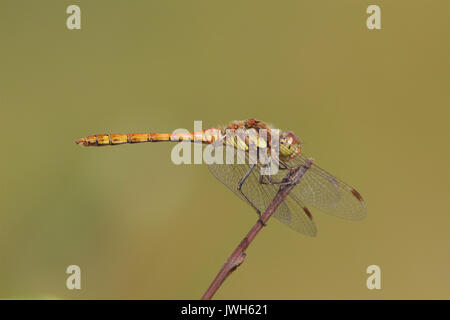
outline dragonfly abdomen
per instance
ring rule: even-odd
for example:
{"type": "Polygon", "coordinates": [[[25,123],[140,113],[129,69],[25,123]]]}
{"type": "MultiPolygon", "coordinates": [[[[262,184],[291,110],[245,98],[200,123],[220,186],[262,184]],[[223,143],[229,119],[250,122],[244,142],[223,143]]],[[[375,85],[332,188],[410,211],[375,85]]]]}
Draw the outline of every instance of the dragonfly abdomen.
{"type": "Polygon", "coordinates": [[[188,141],[208,144],[213,142],[221,136],[221,131],[218,129],[208,129],[197,132],[179,133],[148,133],[126,134],[100,134],[88,136],[74,142],[84,146],[100,146],[117,145],[130,143],[157,142],[173,142],[188,141]]]}

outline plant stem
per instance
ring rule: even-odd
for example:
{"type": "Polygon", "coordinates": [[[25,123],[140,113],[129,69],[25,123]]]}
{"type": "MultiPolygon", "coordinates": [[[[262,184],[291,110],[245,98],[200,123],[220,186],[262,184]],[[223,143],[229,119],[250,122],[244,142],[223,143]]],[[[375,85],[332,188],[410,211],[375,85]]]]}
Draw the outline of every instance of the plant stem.
{"type": "Polygon", "coordinates": [[[308,159],[305,164],[291,170],[284,180],[291,183],[280,185],[279,190],[272,201],[258,220],[227,260],[209,287],[203,295],[202,300],[210,300],[220,287],[227,277],[243,263],[246,257],[246,250],[252,242],[258,233],[266,223],[276,210],[278,206],[282,203],[289,193],[300,180],[312,164],[312,159],[308,159]]]}

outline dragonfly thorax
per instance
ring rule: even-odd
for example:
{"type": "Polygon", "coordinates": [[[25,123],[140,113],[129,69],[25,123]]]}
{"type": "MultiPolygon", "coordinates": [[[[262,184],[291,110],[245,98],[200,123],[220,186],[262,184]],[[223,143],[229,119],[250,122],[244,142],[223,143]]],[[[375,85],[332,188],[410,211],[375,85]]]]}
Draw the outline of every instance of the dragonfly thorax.
{"type": "MultiPolygon", "coordinates": [[[[241,130],[248,131],[254,130],[258,136],[256,145],[260,148],[274,147],[272,139],[274,133],[272,127],[268,124],[262,121],[253,119],[247,119],[249,120],[238,121],[234,121],[225,129],[230,130],[241,130]],[[262,130],[267,134],[261,135],[262,130]],[[261,141],[265,139],[265,143],[261,141]]],[[[290,132],[282,132],[279,137],[279,156],[280,160],[284,161],[288,161],[294,158],[301,152],[302,148],[301,143],[294,133],[290,132]]],[[[248,140],[242,143],[246,146],[248,146],[248,140]]],[[[267,150],[269,154],[269,150],[267,149],[267,150]]]]}

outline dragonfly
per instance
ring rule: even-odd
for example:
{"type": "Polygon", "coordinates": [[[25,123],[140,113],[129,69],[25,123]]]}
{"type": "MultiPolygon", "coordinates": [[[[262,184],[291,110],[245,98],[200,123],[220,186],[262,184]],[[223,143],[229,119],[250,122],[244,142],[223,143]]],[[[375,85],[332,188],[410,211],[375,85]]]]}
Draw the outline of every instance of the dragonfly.
{"type": "MultiPolygon", "coordinates": [[[[272,216],[292,229],[302,234],[313,237],[317,235],[317,229],[311,212],[307,206],[313,207],[327,214],[349,220],[362,220],[366,214],[366,204],[358,191],[318,166],[308,158],[303,155],[302,143],[292,131],[281,131],[278,140],[279,148],[277,157],[278,169],[271,173],[262,174],[262,168],[268,165],[259,162],[245,161],[241,163],[214,163],[208,164],[209,170],[215,177],[255,210],[259,216],[264,212],[276,195],[282,185],[286,183],[286,173],[300,166],[309,166],[304,174],[282,203],[277,208],[272,216]]],[[[244,157],[249,161],[250,145],[268,154],[274,135],[275,130],[272,126],[260,120],[250,119],[239,121],[233,121],[227,126],[186,133],[160,133],[100,134],[88,136],[74,142],[80,145],[85,146],[109,146],[149,142],[176,142],[185,141],[210,145],[215,148],[225,145],[244,150],[244,157]],[[240,140],[238,138],[226,139],[230,131],[251,130],[256,133],[257,138],[253,141],[247,137],[240,140]],[[265,132],[264,137],[260,132],[265,132]]]]}

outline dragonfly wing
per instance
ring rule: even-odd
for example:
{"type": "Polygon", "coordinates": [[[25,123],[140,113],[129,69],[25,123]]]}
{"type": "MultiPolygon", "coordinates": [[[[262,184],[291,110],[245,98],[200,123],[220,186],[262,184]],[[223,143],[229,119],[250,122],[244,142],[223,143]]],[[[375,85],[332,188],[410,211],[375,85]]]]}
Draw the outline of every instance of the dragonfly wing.
{"type": "MultiPolygon", "coordinates": [[[[364,218],[366,214],[366,209],[365,204],[361,196],[355,189],[336,178],[318,166],[314,164],[306,172],[296,187],[291,191],[290,196],[296,199],[319,209],[328,214],[342,218],[352,220],[359,220],[364,218]]],[[[300,165],[306,163],[306,158],[300,155],[289,162],[289,165],[300,165]]]]}
{"type": "MultiPolygon", "coordinates": [[[[211,164],[208,166],[211,173],[221,182],[243,200],[247,202],[240,191],[238,189],[238,185],[241,180],[248,172],[251,166],[247,164],[211,164]]],[[[272,192],[259,183],[258,167],[255,167],[242,186],[241,190],[262,214],[271,201],[270,197],[272,192]]],[[[286,209],[282,205],[280,209],[286,209]]],[[[274,195],[273,193],[272,200],[274,195]]]]}
{"type": "Polygon", "coordinates": [[[291,214],[290,221],[284,221],[278,218],[282,222],[284,223],[292,229],[300,233],[308,235],[313,237],[317,235],[317,230],[312,216],[308,208],[301,201],[296,199],[289,194],[286,198],[284,202],[287,206],[291,214]]]}
{"type": "MultiPolygon", "coordinates": [[[[311,236],[315,236],[317,232],[316,227],[306,207],[302,205],[301,201],[288,196],[283,203],[279,205],[273,216],[294,230],[300,233],[311,236]]],[[[278,187],[273,185],[263,184],[260,183],[260,167],[256,166],[252,171],[242,186],[242,191],[262,214],[264,212],[275,196],[278,191],[278,187]]],[[[209,169],[214,176],[243,200],[247,202],[237,187],[242,178],[248,173],[251,165],[245,164],[209,164],[209,169]]]]}

